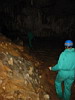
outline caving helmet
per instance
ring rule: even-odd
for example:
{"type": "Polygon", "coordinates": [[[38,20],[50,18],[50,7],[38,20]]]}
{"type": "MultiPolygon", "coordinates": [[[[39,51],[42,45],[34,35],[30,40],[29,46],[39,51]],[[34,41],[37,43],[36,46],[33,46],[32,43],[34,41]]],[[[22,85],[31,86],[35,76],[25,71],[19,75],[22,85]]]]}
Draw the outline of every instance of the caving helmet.
{"type": "Polygon", "coordinates": [[[70,40],[66,40],[64,44],[65,47],[72,47],[73,46],[73,42],[70,40]]]}

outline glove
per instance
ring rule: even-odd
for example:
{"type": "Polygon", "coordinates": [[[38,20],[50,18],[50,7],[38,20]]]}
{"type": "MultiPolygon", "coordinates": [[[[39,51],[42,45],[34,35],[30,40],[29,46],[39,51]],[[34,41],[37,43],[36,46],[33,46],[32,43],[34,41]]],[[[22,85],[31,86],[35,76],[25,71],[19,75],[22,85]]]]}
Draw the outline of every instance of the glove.
{"type": "Polygon", "coordinates": [[[51,67],[49,67],[49,70],[51,70],[51,67]]]}

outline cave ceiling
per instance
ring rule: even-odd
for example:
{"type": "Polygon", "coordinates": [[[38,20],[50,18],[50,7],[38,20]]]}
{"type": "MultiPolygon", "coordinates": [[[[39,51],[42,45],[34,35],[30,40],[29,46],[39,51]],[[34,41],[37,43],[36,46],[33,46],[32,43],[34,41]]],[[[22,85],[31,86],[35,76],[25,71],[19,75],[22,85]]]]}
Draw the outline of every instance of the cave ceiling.
{"type": "Polygon", "coordinates": [[[16,10],[19,9],[19,10],[25,7],[29,7],[30,6],[35,7],[40,9],[40,7],[43,11],[44,12],[47,14],[52,15],[53,14],[57,15],[58,14],[65,14],[74,15],[75,14],[74,9],[75,11],[75,1],[73,0],[0,0],[0,9],[4,9],[6,7],[12,8],[16,10]]]}
{"type": "MultiPolygon", "coordinates": [[[[13,35],[17,34],[21,36],[18,37],[22,36],[19,34],[23,34],[23,35],[27,34],[28,31],[31,31],[35,33],[37,35],[35,36],[40,36],[40,37],[44,36],[48,35],[46,36],[59,35],[61,32],[61,35],[65,33],[68,34],[66,33],[70,34],[68,33],[74,33],[75,35],[75,15],[74,17],[75,13],[75,0],[0,0],[0,31],[4,34],[6,35],[11,34],[15,34],[13,35]],[[62,17],[65,16],[67,17],[62,17]],[[68,18],[67,16],[68,14],[68,18]]],[[[73,36],[72,34],[71,36],[73,36]]]]}

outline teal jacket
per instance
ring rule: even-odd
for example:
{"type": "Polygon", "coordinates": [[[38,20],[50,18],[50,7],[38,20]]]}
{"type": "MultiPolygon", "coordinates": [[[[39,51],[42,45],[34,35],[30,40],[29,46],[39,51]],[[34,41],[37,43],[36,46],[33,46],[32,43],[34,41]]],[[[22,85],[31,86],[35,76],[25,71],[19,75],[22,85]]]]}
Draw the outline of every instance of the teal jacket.
{"type": "Polygon", "coordinates": [[[56,71],[74,71],[75,69],[75,49],[73,48],[71,49],[66,49],[61,53],[57,64],[51,68],[51,70],[56,71]]]}

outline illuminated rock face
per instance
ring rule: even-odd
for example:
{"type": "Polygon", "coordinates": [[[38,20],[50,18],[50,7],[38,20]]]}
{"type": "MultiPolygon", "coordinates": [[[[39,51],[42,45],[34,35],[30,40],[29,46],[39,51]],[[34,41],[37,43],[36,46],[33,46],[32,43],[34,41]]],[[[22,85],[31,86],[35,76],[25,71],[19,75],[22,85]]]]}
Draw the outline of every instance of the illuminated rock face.
{"type": "Polygon", "coordinates": [[[37,69],[40,64],[35,58],[35,57],[30,56],[27,52],[28,52],[27,49],[13,43],[8,39],[2,36],[0,36],[0,99],[3,100],[50,100],[50,97],[48,93],[47,94],[43,87],[41,83],[40,85],[40,81],[41,77],[40,77],[38,69],[37,69]],[[24,53],[23,51],[24,49],[24,53]]]}
{"type": "Polygon", "coordinates": [[[30,100],[35,100],[34,98],[36,98],[36,100],[40,100],[39,99],[39,94],[35,92],[37,91],[34,90],[38,90],[40,81],[39,82],[38,74],[35,69],[35,72],[34,69],[35,68],[31,61],[28,59],[31,59],[31,57],[24,53],[23,56],[27,57],[26,58],[26,59],[21,56],[21,55],[23,51],[23,47],[18,46],[12,43],[8,39],[1,37],[0,38],[1,42],[0,43],[0,98],[2,98],[2,100],[27,100],[32,99],[30,100]]]}

